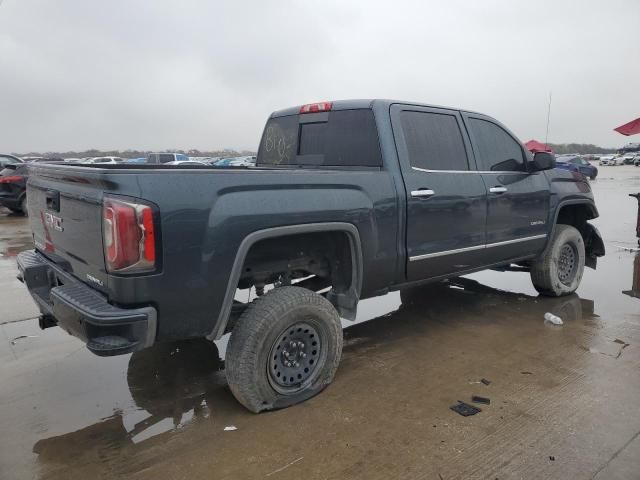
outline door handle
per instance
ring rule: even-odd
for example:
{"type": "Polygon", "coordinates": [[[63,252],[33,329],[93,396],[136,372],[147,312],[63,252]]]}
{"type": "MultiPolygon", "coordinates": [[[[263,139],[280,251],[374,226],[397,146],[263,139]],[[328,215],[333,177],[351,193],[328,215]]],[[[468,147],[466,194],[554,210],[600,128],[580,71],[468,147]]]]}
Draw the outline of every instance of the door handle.
{"type": "Polygon", "coordinates": [[[415,190],[411,191],[411,196],[414,197],[429,197],[435,195],[434,191],[430,189],[418,189],[420,190],[415,190]]]}
{"type": "Polygon", "coordinates": [[[507,192],[507,188],[502,186],[494,186],[496,187],[492,187],[489,189],[490,193],[495,193],[499,194],[507,192]]]}

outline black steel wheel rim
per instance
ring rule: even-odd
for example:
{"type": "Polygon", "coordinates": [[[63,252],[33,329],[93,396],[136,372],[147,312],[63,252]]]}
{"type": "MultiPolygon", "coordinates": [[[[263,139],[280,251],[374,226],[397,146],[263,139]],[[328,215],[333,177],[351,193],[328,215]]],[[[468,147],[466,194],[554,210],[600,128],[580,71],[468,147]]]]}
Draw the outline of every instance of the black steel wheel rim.
{"type": "Polygon", "coordinates": [[[567,243],[562,246],[558,260],[558,276],[560,281],[565,285],[569,285],[573,282],[576,272],[578,256],[576,248],[571,244],[567,243]]]}
{"type": "Polygon", "coordinates": [[[282,393],[294,393],[303,389],[312,382],[326,357],[325,346],[319,329],[307,321],[294,323],[281,332],[276,338],[270,351],[268,366],[269,380],[274,389],[282,393]]]}

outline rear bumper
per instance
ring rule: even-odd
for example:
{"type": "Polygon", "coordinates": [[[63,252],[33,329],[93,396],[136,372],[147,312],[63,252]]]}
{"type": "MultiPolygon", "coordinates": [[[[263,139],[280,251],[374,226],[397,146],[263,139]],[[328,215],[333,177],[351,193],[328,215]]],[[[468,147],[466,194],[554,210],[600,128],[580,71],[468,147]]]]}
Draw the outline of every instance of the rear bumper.
{"type": "Polygon", "coordinates": [[[152,306],[130,309],[110,305],[102,294],[78,280],[35,251],[35,250],[21,252],[17,258],[19,279],[25,283],[42,314],[41,327],[57,325],[86,343],[88,349],[98,356],[110,356],[123,354],[146,348],[154,343],[157,325],[157,312],[152,306]]]}

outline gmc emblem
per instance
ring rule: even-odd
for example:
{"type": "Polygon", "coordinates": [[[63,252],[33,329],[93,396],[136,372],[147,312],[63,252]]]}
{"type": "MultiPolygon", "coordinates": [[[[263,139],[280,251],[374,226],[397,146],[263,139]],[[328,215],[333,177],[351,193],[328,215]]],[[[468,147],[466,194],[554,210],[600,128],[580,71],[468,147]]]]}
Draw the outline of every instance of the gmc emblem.
{"type": "Polygon", "coordinates": [[[50,213],[46,212],[45,211],[44,216],[45,223],[48,227],[61,232],[64,230],[62,225],[63,219],[50,213]]]}

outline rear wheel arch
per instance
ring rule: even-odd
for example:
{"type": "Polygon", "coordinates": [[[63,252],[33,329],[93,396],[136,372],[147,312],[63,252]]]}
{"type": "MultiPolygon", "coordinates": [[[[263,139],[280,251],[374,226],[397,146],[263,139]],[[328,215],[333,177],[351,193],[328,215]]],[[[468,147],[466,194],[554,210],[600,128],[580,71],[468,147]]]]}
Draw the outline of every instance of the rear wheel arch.
{"type": "Polygon", "coordinates": [[[243,239],[238,249],[229,278],[223,303],[213,330],[207,338],[214,340],[219,338],[226,332],[232,309],[235,294],[244,272],[247,260],[253,249],[260,246],[261,242],[280,239],[302,238],[315,235],[338,235],[343,237],[349,250],[350,269],[349,284],[340,292],[328,292],[327,298],[345,318],[355,318],[355,310],[360,296],[362,283],[362,247],[358,230],[353,224],[342,222],[329,222],[323,223],[304,224],[270,228],[253,232],[243,239]]]}

